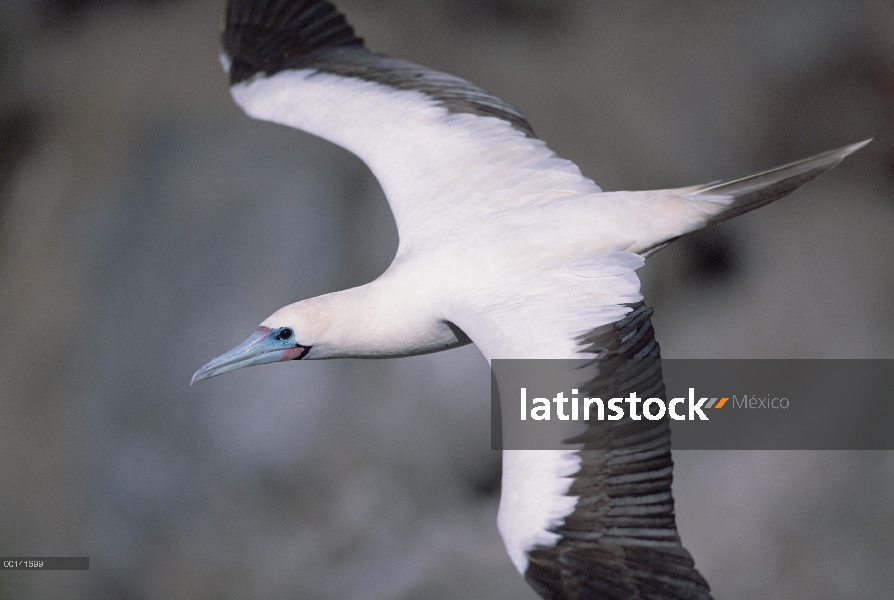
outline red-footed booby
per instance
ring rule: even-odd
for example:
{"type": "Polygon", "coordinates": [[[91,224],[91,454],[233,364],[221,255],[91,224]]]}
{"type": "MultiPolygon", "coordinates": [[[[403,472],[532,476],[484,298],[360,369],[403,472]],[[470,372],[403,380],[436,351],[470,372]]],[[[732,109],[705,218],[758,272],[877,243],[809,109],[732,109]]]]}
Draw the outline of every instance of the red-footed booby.
{"type": "MultiPolygon", "coordinates": [[[[222,62],[230,77],[232,96],[249,116],[305,130],[350,150],[367,164],[382,185],[395,218],[400,240],[396,256],[384,275],[367,285],[293,303],[272,314],[245,342],[199,369],[192,382],[243,367],[279,361],[355,357],[395,357],[431,353],[474,342],[487,359],[658,358],[659,352],[636,272],[645,257],[682,235],[772,202],[833,167],[869,140],[740,179],[707,185],[654,191],[604,192],[572,163],[551,151],[516,109],[463,79],[369,51],[334,7],[324,0],[230,0],[226,12],[222,62]]],[[[709,588],[681,543],[675,525],[669,433],[649,443],[603,450],[505,450],[498,527],[513,564],[542,597],[550,599],[618,598],[709,599],[709,588]]]]}

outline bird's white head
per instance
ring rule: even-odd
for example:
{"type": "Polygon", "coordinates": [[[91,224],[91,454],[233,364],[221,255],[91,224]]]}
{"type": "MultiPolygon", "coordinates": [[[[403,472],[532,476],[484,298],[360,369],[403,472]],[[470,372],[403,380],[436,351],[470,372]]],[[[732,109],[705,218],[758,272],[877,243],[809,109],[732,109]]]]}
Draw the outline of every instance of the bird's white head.
{"type": "Polygon", "coordinates": [[[197,371],[192,378],[192,383],[213,377],[229,371],[249,366],[307,358],[326,326],[325,315],[318,314],[311,301],[303,301],[284,307],[262,322],[258,329],[242,343],[226,353],[212,360],[197,371]]]}

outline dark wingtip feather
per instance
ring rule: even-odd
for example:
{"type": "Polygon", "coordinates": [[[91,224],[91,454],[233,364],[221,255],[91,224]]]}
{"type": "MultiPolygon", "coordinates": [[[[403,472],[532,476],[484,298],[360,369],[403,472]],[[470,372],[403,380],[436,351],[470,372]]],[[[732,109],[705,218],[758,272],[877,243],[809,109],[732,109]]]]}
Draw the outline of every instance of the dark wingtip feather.
{"type": "Polygon", "coordinates": [[[395,89],[421,92],[454,113],[465,113],[502,119],[527,136],[536,137],[521,113],[510,105],[463,79],[400,60],[367,51],[362,40],[333,5],[323,0],[229,0],[224,19],[223,46],[226,57],[223,62],[230,75],[231,85],[242,83],[260,72],[268,76],[290,69],[307,69],[347,78],[356,78],[381,84],[395,89]]]}
{"type": "Polygon", "coordinates": [[[353,29],[333,5],[325,0],[229,0],[226,8],[222,38],[224,51],[231,61],[229,71],[231,84],[239,83],[260,72],[271,74],[294,66],[304,57],[325,50],[348,46],[363,46],[363,40],[355,35],[353,29]]]}

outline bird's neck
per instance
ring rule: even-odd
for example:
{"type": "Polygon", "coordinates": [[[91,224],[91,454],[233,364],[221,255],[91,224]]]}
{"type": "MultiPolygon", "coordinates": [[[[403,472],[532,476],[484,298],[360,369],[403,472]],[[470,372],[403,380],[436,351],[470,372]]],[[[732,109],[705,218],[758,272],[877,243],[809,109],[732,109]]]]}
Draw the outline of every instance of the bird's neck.
{"type": "Polygon", "coordinates": [[[427,310],[426,303],[419,298],[398,278],[384,277],[366,285],[305,300],[286,307],[272,317],[294,325],[296,332],[307,332],[308,340],[297,339],[313,347],[306,358],[312,359],[335,358],[377,358],[407,356],[435,352],[469,343],[468,339],[456,328],[435,316],[427,310]]]}

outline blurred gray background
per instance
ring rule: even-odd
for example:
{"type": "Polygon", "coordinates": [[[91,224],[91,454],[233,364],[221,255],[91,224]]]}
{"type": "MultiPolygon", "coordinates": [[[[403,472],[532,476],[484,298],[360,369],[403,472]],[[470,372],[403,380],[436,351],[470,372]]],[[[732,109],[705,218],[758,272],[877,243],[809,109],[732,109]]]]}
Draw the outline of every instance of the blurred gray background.
{"type": "MultiPolygon", "coordinates": [[[[232,102],[218,60],[219,1],[2,0],[0,21],[0,556],[89,555],[90,572],[0,572],[0,598],[533,599],[505,555],[495,526],[500,457],[489,449],[489,377],[485,361],[472,346],[435,356],[396,360],[295,363],[245,370],[188,387],[194,369],[242,340],[273,310],[292,301],[370,281],[386,268],[396,248],[396,230],[379,186],[358,159],[310,135],[247,119],[232,102]]],[[[889,2],[596,2],[548,0],[345,0],[339,5],[371,48],[464,76],[521,108],[539,135],[607,190],[673,187],[736,177],[865,138],[876,140],[835,170],[777,204],[680,241],[653,257],[641,273],[665,357],[894,358],[894,6],[889,2]]],[[[894,452],[678,452],[675,487],[681,536],[720,600],[894,598],[894,452]]]]}

